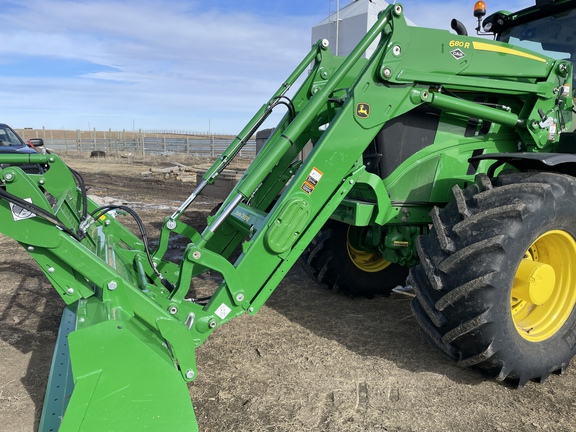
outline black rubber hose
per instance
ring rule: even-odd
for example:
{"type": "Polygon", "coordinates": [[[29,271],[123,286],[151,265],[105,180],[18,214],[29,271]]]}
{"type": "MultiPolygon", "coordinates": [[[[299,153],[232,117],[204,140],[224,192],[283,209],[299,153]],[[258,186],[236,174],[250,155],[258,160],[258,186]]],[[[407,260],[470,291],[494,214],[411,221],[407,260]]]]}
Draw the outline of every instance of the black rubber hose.
{"type": "Polygon", "coordinates": [[[80,237],[75,233],[64,225],[57,216],[34,204],[24,200],[12,194],[1,188],[0,189],[0,198],[3,198],[12,203],[52,223],[58,228],[70,235],[78,241],[81,241],[80,237]]]}
{"type": "Polygon", "coordinates": [[[148,245],[148,237],[143,223],[141,219],[134,210],[126,206],[118,205],[107,205],[99,208],[90,213],[90,216],[95,219],[98,219],[99,217],[112,210],[121,210],[125,211],[133,217],[140,231],[146,254],[148,261],[152,269],[158,277],[163,285],[171,292],[175,287],[159,272],[155,266],[150,253],[148,245]]]}

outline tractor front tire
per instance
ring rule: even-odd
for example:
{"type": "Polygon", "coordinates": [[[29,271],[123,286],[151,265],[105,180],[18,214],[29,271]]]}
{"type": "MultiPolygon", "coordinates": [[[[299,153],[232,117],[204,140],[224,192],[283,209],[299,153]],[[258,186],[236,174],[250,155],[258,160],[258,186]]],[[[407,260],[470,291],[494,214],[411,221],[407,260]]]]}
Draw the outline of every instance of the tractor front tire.
{"type": "Polygon", "coordinates": [[[535,172],[502,175],[493,182],[484,175],[477,176],[475,183],[464,190],[453,188],[454,200],[441,210],[433,209],[433,228],[428,236],[420,238],[418,244],[420,264],[411,270],[410,279],[416,294],[412,307],[419,324],[433,344],[464,367],[477,366],[499,381],[507,380],[520,387],[530,380],[544,381],[550,374],[564,371],[576,351],[576,179],[567,175],[535,172]]]}
{"type": "Polygon", "coordinates": [[[361,296],[370,298],[376,295],[389,295],[392,289],[399,285],[405,285],[408,274],[408,268],[390,262],[384,259],[378,251],[366,252],[354,248],[349,240],[350,230],[361,229],[333,220],[329,220],[306,249],[303,254],[301,260],[305,270],[312,279],[335,292],[339,292],[350,296],[361,296]]]}

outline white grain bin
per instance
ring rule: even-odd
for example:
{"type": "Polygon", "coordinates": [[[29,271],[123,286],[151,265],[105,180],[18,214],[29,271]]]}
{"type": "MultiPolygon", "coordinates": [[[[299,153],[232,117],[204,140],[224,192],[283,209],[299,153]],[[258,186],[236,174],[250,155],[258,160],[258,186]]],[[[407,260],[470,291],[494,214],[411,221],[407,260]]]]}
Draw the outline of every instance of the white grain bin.
{"type": "MultiPolygon", "coordinates": [[[[347,56],[355,47],[361,39],[373,25],[377,21],[378,13],[387,7],[388,3],[383,0],[355,0],[335,12],[312,28],[312,43],[316,42],[320,39],[328,39],[331,51],[336,55],[347,56]]],[[[365,53],[364,57],[369,57],[376,47],[379,38],[373,42],[365,53]]]]}

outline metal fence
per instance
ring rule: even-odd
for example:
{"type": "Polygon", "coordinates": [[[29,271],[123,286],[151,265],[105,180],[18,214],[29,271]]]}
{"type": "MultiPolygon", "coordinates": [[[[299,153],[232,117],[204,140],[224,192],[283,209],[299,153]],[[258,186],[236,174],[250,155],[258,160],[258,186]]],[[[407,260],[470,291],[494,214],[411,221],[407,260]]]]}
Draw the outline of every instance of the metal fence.
{"type": "MultiPolygon", "coordinates": [[[[112,156],[129,154],[138,155],[185,155],[193,157],[219,157],[225,150],[233,139],[210,136],[200,137],[194,136],[175,137],[158,134],[149,134],[141,132],[130,133],[124,132],[103,132],[89,131],[88,133],[79,131],[66,131],[69,133],[62,133],[39,130],[18,130],[24,140],[37,137],[44,139],[44,145],[56,153],[103,151],[112,156]]],[[[239,157],[253,158],[256,153],[256,139],[250,139],[240,152],[239,157]]]]}

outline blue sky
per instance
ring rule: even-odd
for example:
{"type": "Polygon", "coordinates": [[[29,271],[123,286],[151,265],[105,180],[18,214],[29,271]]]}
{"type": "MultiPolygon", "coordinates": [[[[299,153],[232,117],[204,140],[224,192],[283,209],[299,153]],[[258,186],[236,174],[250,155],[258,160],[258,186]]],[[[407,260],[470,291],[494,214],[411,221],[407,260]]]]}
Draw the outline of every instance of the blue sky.
{"type": "MultiPolygon", "coordinates": [[[[30,0],[10,1],[0,0],[0,89],[1,113],[0,120],[15,127],[116,130],[155,129],[237,133],[311,48],[311,27],[329,15],[329,3],[334,11],[336,0],[216,0],[208,1],[186,0],[30,0]]],[[[405,15],[418,25],[448,29],[452,18],[462,20],[471,32],[476,25],[472,12],[474,0],[442,1],[430,0],[404,0],[405,15]]],[[[502,9],[514,10],[532,5],[534,1],[522,0],[500,1],[487,0],[489,13],[502,9]]],[[[351,0],[340,0],[340,7],[346,6],[351,0]]]]}

